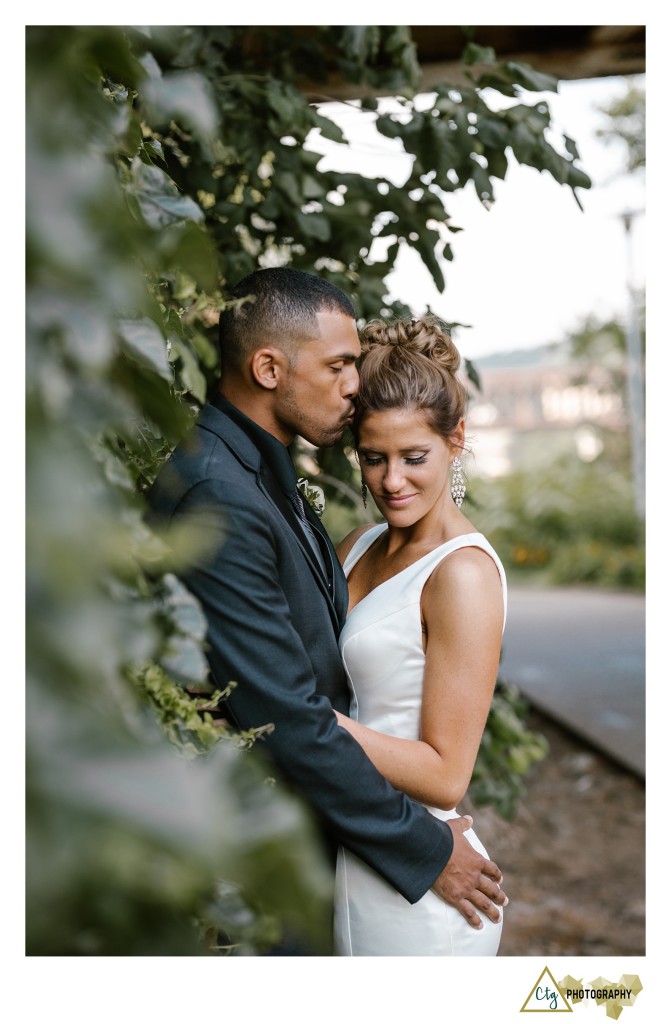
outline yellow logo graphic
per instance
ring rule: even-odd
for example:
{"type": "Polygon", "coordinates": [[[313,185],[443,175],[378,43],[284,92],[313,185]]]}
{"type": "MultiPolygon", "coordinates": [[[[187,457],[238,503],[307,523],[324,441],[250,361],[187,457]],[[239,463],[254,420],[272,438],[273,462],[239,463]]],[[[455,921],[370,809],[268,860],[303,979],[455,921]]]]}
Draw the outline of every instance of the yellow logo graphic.
{"type": "Polygon", "coordinates": [[[520,1012],[572,1012],[572,1008],[568,1003],[558,984],[546,966],[532,988],[520,1012]]]}
{"type": "Polygon", "coordinates": [[[604,1005],[607,1017],[613,1020],[618,1020],[624,1007],[633,1006],[638,995],[644,987],[637,975],[622,974],[617,984],[601,977],[587,983],[568,975],[557,983],[546,965],[532,988],[520,1012],[573,1012],[573,1008],[584,1001],[593,1000],[599,1005],[604,1005]]]}
{"type": "Polygon", "coordinates": [[[643,987],[639,977],[635,975],[623,974],[618,982],[614,983],[602,977],[586,983],[569,976],[565,977],[559,984],[560,993],[575,1005],[586,999],[594,999],[597,1005],[605,1005],[607,1017],[617,1021],[624,1007],[633,1005],[638,994],[642,991],[643,987]]]}

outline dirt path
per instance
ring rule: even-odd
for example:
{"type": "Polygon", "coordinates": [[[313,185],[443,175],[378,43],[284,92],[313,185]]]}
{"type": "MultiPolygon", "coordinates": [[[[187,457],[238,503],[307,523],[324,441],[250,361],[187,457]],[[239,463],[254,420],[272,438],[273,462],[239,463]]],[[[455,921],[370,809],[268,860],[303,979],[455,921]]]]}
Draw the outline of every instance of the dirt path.
{"type": "Polygon", "coordinates": [[[499,956],[540,956],[643,955],[645,951],[645,784],[539,714],[533,713],[529,725],[545,734],[551,746],[547,759],[534,767],[527,778],[527,795],[515,821],[507,824],[486,808],[472,809],[477,832],[504,873],[505,888],[510,898],[499,956]]]}

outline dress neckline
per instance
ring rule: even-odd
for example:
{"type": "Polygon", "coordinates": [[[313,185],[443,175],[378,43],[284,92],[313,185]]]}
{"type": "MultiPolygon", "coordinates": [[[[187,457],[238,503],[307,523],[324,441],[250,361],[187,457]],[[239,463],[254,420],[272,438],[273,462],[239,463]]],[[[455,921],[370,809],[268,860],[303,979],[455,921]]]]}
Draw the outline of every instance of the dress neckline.
{"type": "MultiPolygon", "coordinates": [[[[483,534],[478,531],[474,531],[469,533],[461,534],[433,548],[424,555],[410,563],[408,566],[379,583],[367,593],[347,611],[347,618],[373,594],[382,587],[398,578],[402,575],[442,549],[463,538],[479,538],[487,542],[483,534]]],[[[354,567],[371,547],[377,538],[381,536],[388,528],[388,524],[384,523],[379,525],[383,528],[377,531],[373,528],[362,535],[353,546],[349,555],[353,554],[359,541],[373,534],[372,538],[357,555],[352,564],[348,566],[347,578],[354,567]]]]}

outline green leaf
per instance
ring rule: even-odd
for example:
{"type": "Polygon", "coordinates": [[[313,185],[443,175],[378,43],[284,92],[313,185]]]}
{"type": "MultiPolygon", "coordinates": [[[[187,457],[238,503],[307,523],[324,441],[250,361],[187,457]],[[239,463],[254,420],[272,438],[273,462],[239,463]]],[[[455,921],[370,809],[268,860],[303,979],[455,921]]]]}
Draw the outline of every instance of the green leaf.
{"type": "Polygon", "coordinates": [[[514,126],[510,136],[510,143],[516,158],[521,164],[533,164],[537,159],[536,149],[537,143],[536,137],[530,131],[524,123],[519,123],[514,126]]]}
{"type": "Polygon", "coordinates": [[[270,107],[278,116],[282,124],[288,126],[294,126],[303,112],[303,102],[299,94],[290,91],[283,83],[272,80],[267,85],[267,98],[270,107]]]}
{"type": "Polygon", "coordinates": [[[379,44],[379,31],[378,27],[360,26],[347,26],[342,29],[342,38],[341,45],[345,52],[351,55],[359,65],[363,65],[370,53],[374,52],[379,44]]]}
{"type": "Polygon", "coordinates": [[[307,199],[323,199],[325,195],[325,191],[324,184],[317,179],[314,175],[305,173],[301,179],[303,196],[307,199]]]}
{"type": "Polygon", "coordinates": [[[399,122],[390,116],[386,115],[377,118],[376,127],[379,132],[386,137],[391,138],[402,138],[406,132],[405,127],[399,122]]]}
{"type": "Polygon", "coordinates": [[[504,149],[508,143],[510,131],[508,124],[500,117],[490,116],[492,117],[478,117],[476,124],[477,132],[477,136],[481,141],[485,147],[493,149],[504,149]]]}
{"type": "Polygon", "coordinates": [[[291,204],[297,208],[303,205],[304,199],[299,189],[296,174],[290,171],[282,170],[275,175],[275,182],[278,189],[285,193],[291,204]]]}
{"type": "Polygon", "coordinates": [[[115,349],[114,333],[107,317],[99,306],[82,297],[77,301],[46,291],[33,290],[31,302],[27,310],[27,321],[32,334],[37,331],[59,336],[67,354],[83,368],[93,368],[101,370],[109,364],[115,349]]]}
{"type": "Polygon", "coordinates": [[[200,288],[211,290],[216,287],[218,275],[218,265],[217,254],[213,237],[201,225],[190,221],[179,225],[171,230],[166,230],[163,237],[165,244],[164,252],[166,268],[181,269],[191,277],[200,288]]]}
{"type": "Polygon", "coordinates": [[[325,138],[338,143],[348,143],[341,129],[336,123],[320,114],[315,112],[313,115],[316,127],[318,127],[321,133],[325,138]]]}
{"type": "Polygon", "coordinates": [[[508,97],[513,97],[517,95],[517,91],[514,85],[506,78],[499,74],[486,72],[474,78],[474,84],[479,90],[492,89],[508,97]]]}
{"type": "Polygon", "coordinates": [[[179,376],[185,390],[194,396],[201,404],[205,403],[207,392],[207,379],[201,371],[197,360],[187,346],[178,338],[171,338],[172,351],[180,358],[182,364],[179,371],[179,376]]]}
{"type": "Polygon", "coordinates": [[[173,375],[168,358],[167,344],[162,334],[154,322],[146,318],[141,320],[121,320],[118,325],[118,331],[126,351],[136,359],[156,372],[159,376],[168,381],[172,381],[173,375]]]}
{"type": "Polygon", "coordinates": [[[472,361],[467,358],[464,358],[464,366],[468,380],[472,382],[478,391],[482,392],[482,384],[481,379],[476,367],[472,361]]]}
{"type": "Polygon", "coordinates": [[[197,354],[201,365],[208,369],[213,369],[217,367],[219,363],[219,351],[217,346],[206,335],[199,331],[192,328],[189,337],[190,343],[197,354]]]}
{"type": "Polygon", "coordinates": [[[150,109],[150,116],[160,123],[175,120],[194,131],[202,143],[209,143],[219,131],[219,117],[212,89],[206,77],[198,72],[192,71],[177,71],[147,80],[142,90],[142,96],[150,109]]]}
{"type": "Polygon", "coordinates": [[[463,51],[462,58],[463,63],[467,65],[480,64],[493,64],[496,60],[496,54],[493,48],[489,47],[481,47],[471,41],[463,51]]]}
{"type": "MultiPolygon", "coordinates": [[[[136,114],[132,114],[128,119],[128,123],[119,140],[119,150],[129,157],[133,157],[143,145],[143,138],[140,118],[136,114]]],[[[130,106],[127,110],[131,113],[130,106]]]]}
{"type": "Polygon", "coordinates": [[[570,156],[575,159],[579,159],[579,156],[576,144],[574,140],[568,136],[564,134],[563,138],[566,149],[570,156]]]}
{"type": "Polygon", "coordinates": [[[192,681],[202,682],[209,677],[209,668],[200,643],[186,636],[174,636],[170,641],[166,652],[159,661],[167,673],[179,681],[187,684],[192,681]]]}
{"type": "Polygon", "coordinates": [[[147,155],[151,160],[155,159],[159,159],[164,163],[166,162],[162,144],[156,139],[149,139],[143,144],[142,148],[147,155]]]}
{"type": "Polygon", "coordinates": [[[331,225],[327,216],[317,213],[307,214],[299,212],[296,218],[299,230],[299,238],[302,233],[307,237],[315,239],[322,242],[328,241],[331,235],[331,225]]]}
{"type": "Polygon", "coordinates": [[[181,195],[173,180],[160,168],[143,164],[137,159],[133,164],[134,184],[129,190],[135,197],[141,212],[147,224],[152,228],[159,229],[186,220],[201,222],[204,218],[203,210],[190,196],[181,195]]]}
{"type": "Polygon", "coordinates": [[[520,85],[524,88],[530,91],[548,91],[557,92],[558,88],[558,81],[556,77],[536,71],[529,65],[523,62],[506,62],[503,66],[512,81],[520,85]]]}
{"type": "Polygon", "coordinates": [[[550,123],[550,114],[549,109],[545,103],[541,103],[525,108],[527,112],[525,119],[527,125],[535,134],[543,134],[545,129],[549,127],[550,123]]]}
{"type": "Polygon", "coordinates": [[[494,195],[492,183],[486,171],[479,165],[479,164],[473,163],[471,174],[478,196],[481,201],[494,201],[494,195]]]}
{"type": "Polygon", "coordinates": [[[386,262],[389,267],[394,267],[400,248],[400,242],[398,241],[391,244],[387,251],[387,255],[386,262]]]}
{"type": "Polygon", "coordinates": [[[439,292],[443,291],[445,287],[445,280],[442,271],[435,254],[435,245],[438,238],[437,232],[425,229],[418,232],[419,236],[417,240],[412,241],[408,239],[408,244],[415,248],[420,255],[424,264],[430,272],[435,285],[439,292]]]}
{"type": "Polygon", "coordinates": [[[508,161],[504,150],[486,148],[483,154],[487,161],[488,170],[490,175],[502,180],[505,179],[508,167],[508,161]]]}
{"type": "Polygon", "coordinates": [[[568,171],[567,182],[572,188],[581,187],[579,188],[590,189],[592,184],[591,180],[588,175],[571,163],[568,171]]]}

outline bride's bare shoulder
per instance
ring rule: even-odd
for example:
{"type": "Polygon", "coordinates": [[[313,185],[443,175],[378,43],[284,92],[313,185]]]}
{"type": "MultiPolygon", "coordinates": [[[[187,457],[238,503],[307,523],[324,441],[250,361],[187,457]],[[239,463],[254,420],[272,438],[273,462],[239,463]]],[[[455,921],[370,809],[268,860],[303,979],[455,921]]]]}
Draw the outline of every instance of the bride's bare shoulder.
{"type": "Polygon", "coordinates": [[[360,537],[374,527],[376,523],[370,523],[358,527],[353,530],[340,541],[336,548],[336,552],[342,565],[354,544],[360,537]]]}

